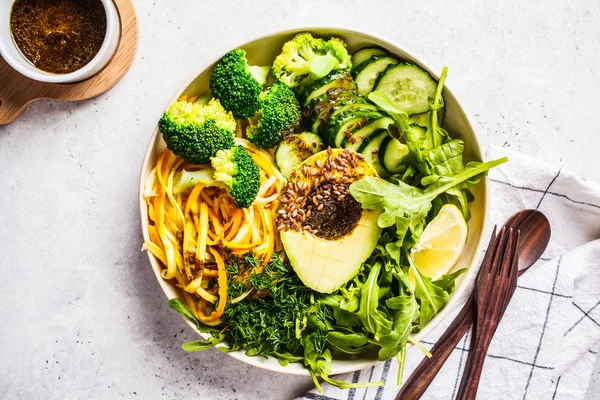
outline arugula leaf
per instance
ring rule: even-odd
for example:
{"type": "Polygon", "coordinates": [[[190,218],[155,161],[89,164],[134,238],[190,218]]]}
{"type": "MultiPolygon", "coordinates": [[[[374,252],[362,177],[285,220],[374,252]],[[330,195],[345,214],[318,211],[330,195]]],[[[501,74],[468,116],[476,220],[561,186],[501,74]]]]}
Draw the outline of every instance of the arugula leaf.
{"type": "Polygon", "coordinates": [[[334,294],[321,297],[319,301],[322,304],[330,307],[333,311],[333,315],[336,325],[349,328],[356,327],[362,327],[362,321],[358,318],[354,312],[358,309],[358,297],[352,295],[352,299],[349,301],[341,295],[332,295],[334,294]]]}
{"type": "Polygon", "coordinates": [[[379,305],[379,287],[377,282],[382,264],[378,260],[371,268],[367,279],[360,290],[360,305],[356,314],[362,321],[364,325],[364,329],[374,335],[376,339],[389,332],[392,327],[392,321],[388,319],[387,315],[378,309],[379,305]]]}
{"type": "Polygon", "coordinates": [[[290,363],[300,362],[303,361],[304,357],[302,356],[296,356],[288,352],[281,353],[275,352],[274,351],[273,355],[277,360],[280,365],[285,367],[286,366],[290,363]]]}
{"type": "Polygon", "coordinates": [[[187,306],[184,302],[177,298],[173,298],[168,301],[169,306],[180,314],[187,320],[191,321],[197,328],[200,332],[205,333],[211,333],[217,331],[215,328],[208,326],[202,323],[193,313],[187,306]]]}
{"type": "Polygon", "coordinates": [[[430,108],[432,112],[430,112],[430,125],[427,130],[428,136],[432,138],[433,147],[439,147],[449,136],[445,130],[439,126],[438,119],[438,110],[444,107],[444,102],[442,92],[447,74],[447,68],[445,65],[442,70],[434,98],[430,108]]]}
{"type": "Polygon", "coordinates": [[[449,293],[453,292],[455,288],[455,280],[462,274],[467,271],[467,268],[463,268],[450,274],[443,275],[440,279],[432,282],[435,285],[441,288],[449,293]]]}
{"type": "Polygon", "coordinates": [[[319,342],[323,339],[318,333],[311,333],[303,338],[304,354],[304,364],[310,373],[316,388],[321,394],[323,392],[317,377],[332,385],[341,389],[354,388],[358,388],[383,385],[383,381],[356,383],[350,383],[343,381],[329,378],[331,367],[332,357],[329,349],[321,350],[319,342]]]}
{"type": "Polygon", "coordinates": [[[410,164],[415,169],[417,169],[426,174],[430,173],[427,163],[425,161],[425,154],[434,147],[433,139],[426,129],[419,126],[412,126],[409,130],[403,133],[406,144],[409,149],[410,154],[414,159],[414,163],[410,164]]]}
{"type": "Polygon", "coordinates": [[[417,240],[424,227],[424,220],[427,216],[432,206],[432,201],[441,194],[466,182],[471,183],[473,179],[485,173],[491,168],[506,162],[505,158],[484,163],[472,162],[459,172],[455,174],[441,177],[424,189],[420,189],[400,181],[391,183],[379,178],[371,177],[366,177],[355,182],[350,187],[350,191],[353,197],[362,204],[364,209],[384,209],[378,219],[378,225],[383,228],[395,225],[398,238],[395,249],[391,245],[389,249],[397,255],[397,249],[402,248],[407,249],[403,245],[406,236],[410,232],[412,237],[417,240]]]}
{"type": "Polygon", "coordinates": [[[389,98],[386,94],[380,91],[373,91],[368,95],[368,99],[374,103],[377,107],[383,110],[389,114],[395,122],[398,129],[403,135],[410,130],[409,115],[404,111],[397,108],[389,98]]]}
{"type": "Polygon", "coordinates": [[[359,355],[369,343],[368,337],[361,333],[345,333],[338,331],[332,331],[327,334],[327,341],[333,350],[352,355],[359,355]]]}
{"type": "Polygon", "coordinates": [[[419,307],[413,294],[404,294],[389,299],[385,302],[388,308],[395,311],[393,319],[393,328],[390,333],[381,337],[379,341],[382,347],[379,351],[378,356],[379,360],[383,361],[393,357],[406,345],[409,335],[412,331],[412,323],[418,319],[419,313],[419,307]]]}
{"type": "Polygon", "coordinates": [[[431,279],[421,274],[409,255],[407,256],[410,266],[415,278],[415,295],[420,303],[420,313],[418,326],[421,331],[425,326],[447,303],[449,299],[449,295],[448,292],[432,283],[431,279]]]}
{"type": "Polygon", "coordinates": [[[427,163],[432,174],[439,175],[451,175],[459,172],[464,169],[463,161],[464,143],[461,139],[455,139],[429,150],[425,153],[424,158],[427,163]]]}
{"type": "Polygon", "coordinates": [[[195,352],[205,350],[211,348],[224,341],[225,337],[224,333],[211,337],[206,341],[195,341],[182,344],[182,349],[187,352],[195,352]]]}
{"type": "Polygon", "coordinates": [[[405,346],[400,349],[400,350],[397,355],[397,360],[399,365],[396,386],[400,386],[402,382],[402,378],[403,374],[406,355],[406,346],[405,346]]]}

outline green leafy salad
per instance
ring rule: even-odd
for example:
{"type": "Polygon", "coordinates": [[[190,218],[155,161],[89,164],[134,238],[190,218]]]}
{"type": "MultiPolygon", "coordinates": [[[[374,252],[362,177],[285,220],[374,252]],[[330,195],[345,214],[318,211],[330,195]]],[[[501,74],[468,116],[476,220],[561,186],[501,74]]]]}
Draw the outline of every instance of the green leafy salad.
{"type": "MultiPolygon", "coordinates": [[[[236,208],[222,226],[237,226],[239,215],[259,217],[251,205],[269,204],[259,211],[265,227],[271,221],[274,241],[257,247],[213,245],[210,252],[192,251],[183,236],[179,238],[184,266],[190,254],[196,257],[182,286],[191,287],[200,271],[197,289],[209,317],[202,317],[187,302],[174,298],[168,303],[209,338],[182,345],[189,352],[215,347],[223,352],[244,351],[247,356],[275,358],[282,366],[300,362],[310,373],[318,390],[321,380],[340,388],[379,385],[383,382],[350,383],[330,378],[333,360],[371,359],[386,360],[396,356],[400,364],[398,384],[401,380],[407,345],[411,344],[429,352],[414,338],[448,302],[458,276],[465,271],[456,267],[468,235],[469,203],[475,199],[469,189],[480,181],[489,169],[508,161],[467,162],[463,158],[465,142],[454,138],[442,127],[446,112],[443,90],[447,72],[445,66],[438,81],[421,67],[396,57],[381,47],[364,47],[350,54],[341,38],[318,38],[303,32],[284,44],[280,54],[268,66],[249,66],[244,49],[227,53],[214,69],[209,92],[187,103],[181,101],[168,109],[158,125],[170,151],[190,164],[212,164],[212,168],[193,172],[183,171],[172,200],[203,198],[200,185],[214,185],[211,203],[205,208],[186,205],[183,213],[194,223],[216,231],[215,217],[210,210],[225,192],[234,199],[236,208]],[[262,172],[266,167],[259,157],[273,161],[284,185],[274,196],[264,188],[273,183],[262,172]],[[242,137],[257,149],[249,156],[249,146],[234,146],[242,137]],[[253,248],[272,248],[271,253],[257,253],[253,248]],[[222,265],[224,270],[218,273],[208,265],[222,265]]],[[[198,238],[198,248],[207,244],[198,238]]],[[[209,245],[217,239],[208,235],[209,245]]]]}

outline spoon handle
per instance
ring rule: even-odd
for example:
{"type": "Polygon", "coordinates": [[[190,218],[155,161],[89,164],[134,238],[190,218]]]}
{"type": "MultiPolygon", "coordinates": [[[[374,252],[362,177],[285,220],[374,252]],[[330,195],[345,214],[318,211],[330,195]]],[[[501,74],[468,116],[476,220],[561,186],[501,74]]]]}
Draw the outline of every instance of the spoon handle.
{"type": "Polygon", "coordinates": [[[424,359],[417,367],[403,386],[396,397],[396,400],[407,399],[417,399],[421,398],[429,386],[456,346],[460,341],[474,321],[475,315],[473,306],[474,302],[473,295],[471,295],[460,312],[448,328],[435,344],[431,350],[432,357],[424,359]]]}

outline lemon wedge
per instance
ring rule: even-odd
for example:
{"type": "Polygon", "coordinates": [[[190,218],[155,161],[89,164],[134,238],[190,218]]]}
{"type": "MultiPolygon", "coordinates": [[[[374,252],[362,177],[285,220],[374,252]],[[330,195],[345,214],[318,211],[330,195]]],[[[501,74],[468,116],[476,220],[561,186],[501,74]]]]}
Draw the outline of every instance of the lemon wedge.
{"type": "MultiPolygon", "coordinates": [[[[450,271],[459,259],[467,239],[468,228],[465,220],[460,210],[455,205],[447,204],[442,207],[436,217],[427,225],[422,234],[420,240],[411,250],[411,254],[415,265],[422,274],[430,278],[434,281],[439,279],[450,271]]],[[[411,270],[409,270],[409,280],[414,288],[414,277],[411,270]]]]}

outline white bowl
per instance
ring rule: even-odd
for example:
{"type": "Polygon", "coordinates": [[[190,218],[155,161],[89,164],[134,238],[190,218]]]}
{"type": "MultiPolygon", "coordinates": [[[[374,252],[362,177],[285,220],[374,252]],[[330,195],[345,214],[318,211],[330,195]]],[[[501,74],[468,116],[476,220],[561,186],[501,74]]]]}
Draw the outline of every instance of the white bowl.
{"type": "MultiPolygon", "coordinates": [[[[366,45],[378,45],[404,60],[412,62],[427,70],[433,77],[438,78],[436,72],[441,71],[442,66],[433,69],[399,45],[372,34],[343,28],[321,27],[310,27],[276,32],[241,44],[235,48],[242,48],[247,51],[249,63],[253,65],[268,65],[280,51],[283,44],[297,33],[307,31],[314,35],[323,37],[336,36],[346,41],[350,53],[366,45]]],[[[471,190],[477,199],[471,204],[471,218],[469,222],[469,237],[461,257],[454,269],[469,267],[468,272],[462,275],[456,282],[456,288],[448,304],[429,323],[423,330],[414,336],[418,340],[424,339],[444,318],[450,312],[459,306],[459,299],[467,291],[477,272],[479,256],[482,252],[484,243],[482,235],[486,228],[489,212],[487,204],[489,204],[485,179],[471,190]]],[[[445,99],[446,111],[444,125],[453,137],[463,139],[465,143],[465,161],[481,160],[480,148],[466,113],[446,85],[443,94],[445,99]]],[[[155,164],[158,154],[166,147],[157,128],[154,129],[143,163],[140,180],[139,197],[143,235],[145,240],[149,240],[147,227],[149,223],[146,205],[143,195],[144,182],[155,164]]],[[[219,61],[226,51],[222,51],[206,64],[178,90],[170,101],[174,101],[182,95],[199,94],[207,90],[212,68],[219,61]]],[[[240,351],[226,354],[251,365],[273,371],[298,375],[309,375],[301,364],[295,363],[282,368],[274,358],[250,357],[240,351]]],[[[360,359],[356,360],[334,360],[331,373],[336,374],[345,373],[369,367],[378,361],[373,359],[360,359]]],[[[149,259],[157,279],[168,299],[178,297],[178,290],[172,282],[162,279],[160,262],[148,251],[149,259]]],[[[207,334],[197,333],[206,339],[207,334]]],[[[194,324],[188,323],[195,330],[194,324]]]]}
{"type": "Polygon", "coordinates": [[[112,58],[116,50],[120,37],[120,19],[116,8],[112,0],[100,0],[104,6],[107,22],[107,27],[105,37],[102,46],[94,58],[85,66],[71,73],[65,74],[53,74],[38,69],[28,60],[24,57],[14,41],[10,29],[10,14],[14,1],[7,0],[3,0],[0,5],[0,56],[13,68],[18,72],[34,80],[49,83],[72,83],[84,80],[94,75],[102,70],[112,58]]]}

